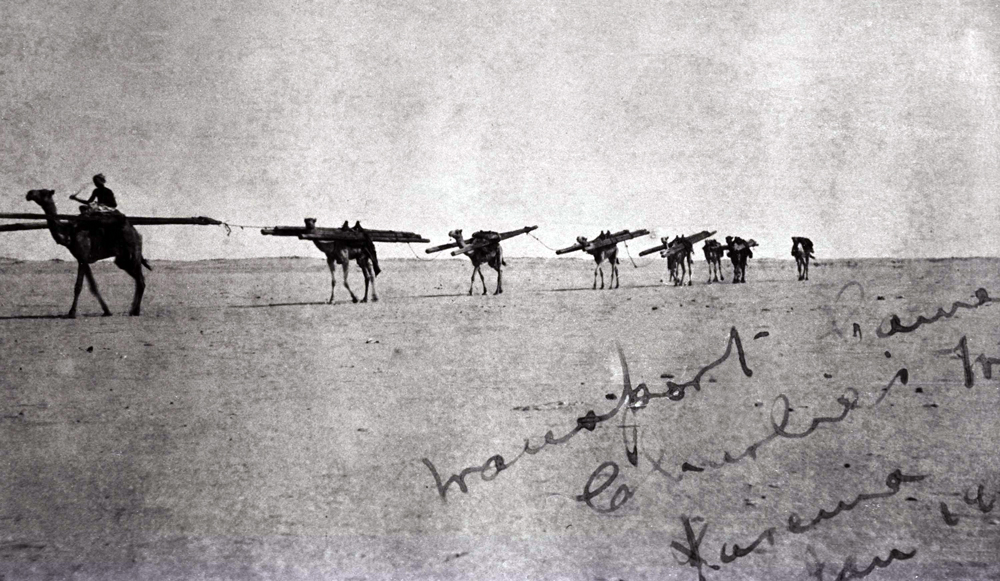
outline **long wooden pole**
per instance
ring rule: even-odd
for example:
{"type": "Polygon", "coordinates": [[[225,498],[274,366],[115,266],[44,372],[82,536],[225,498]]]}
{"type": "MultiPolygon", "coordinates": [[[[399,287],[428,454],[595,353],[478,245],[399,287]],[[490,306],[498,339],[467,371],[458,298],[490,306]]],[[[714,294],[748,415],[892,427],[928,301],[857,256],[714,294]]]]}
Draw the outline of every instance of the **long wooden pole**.
{"type": "Polygon", "coordinates": [[[34,230],[49,229],[49,224],[42,222],[44,223],[24,223],[0,225],[0,232],[8,232],[17,231],[34,230]]]}
{"type": "Polygon", "coordinates": [[[113,223],[127,220],[134,225],[223,225],[221,221],[205,217],[161,217],[129,216],[114,214],[68,215],[57,214],[50,216],[45,214],[29,213],[0,213],[0,219],[32,219],[45,220],[52,219],[70,222],[84,222],[113,223]]]}

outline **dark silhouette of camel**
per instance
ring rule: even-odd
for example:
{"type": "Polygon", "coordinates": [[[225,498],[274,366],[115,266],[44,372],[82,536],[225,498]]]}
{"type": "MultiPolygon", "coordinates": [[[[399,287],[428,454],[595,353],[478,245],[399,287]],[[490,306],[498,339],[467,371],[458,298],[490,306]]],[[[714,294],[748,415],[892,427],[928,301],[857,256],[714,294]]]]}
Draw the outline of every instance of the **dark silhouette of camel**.
{"type": "Polygon", "coordinates": [[[113,314],[101,296],[89,265],[103,259],[114,257],[114,264],[135,279],[135,290],[129,315],[138,317],[145,286],[143,267],[151,268],[142,255],[142,237],[122,214],[110,214],[115,217],[120,216],[120,220],[113,219],[107,222],[61,221],[54,218],[57,213],[53,190],[38,189],[27,192],[26,200],[38,203],[46,214],[50,233],[58,245],[66,246],[78,263],[78,271],[74,291],[74,299],[67,318],[75,318],[80,294],[85,278],[102,309],[105,317],[113,314]]]}
{"type": "Polygon", "coordinates": [[[748,259],[754,257],[751,248],[757,244],[752,240],[749,242],[738,237],[726,236],[728,255],[732,262],[734,269],[733,284],[746,283],[745,277],[748,259]]]}
{"type": "Polygon", "coordinates": [[[798,281],[808,280],[809,262],[811,258],[814,258],[813,251],[813,245],[812,241],[804,237],[792,237],[793,245],[791,253],[795,258],[798,272],[798,281]]]}
{"type": "MultiPolygon", "coordinates": [[[[365,282],[365,293],[360,302],[368,302],[369,286],[371,290],[372,302],[378,301],[375,285],[376,276],[381,272],[374,245],[371,241],[366,239],[362,242],[331,240],[313,240],[315,246],[325,254],[331,274],[331,294],[328,300],[328,304],[333,304],[336,285],[335,269],[337,265],[341,265],[343,272],[343,283],[350,295],[353,302],[358,304],[359,300],[348,285],[348,275],[349,263],[354,259],[362,272],[365,282]]],[[[307,229],[311,230],[315,228],[316,218],[306,218],[305,222],[307,229]]],[[[363,233],[363,229],[358,221],[352,229],[363,233]]],[[[341,229],[348,229],[348,222],[345,221],[341,229]]]]}
{"type": "MultiPolygon", "coordinates": [[[[467,253],[473,265],[473,269],[470,288],[468,294],[472,296],[475,282],[476,273],[478,273],[483,286],[483,295],[487,294],[485,280],[481,270],[481,265],[485,263],[497,271],[497,285],[494,295],[503,293],[502,282],[502,267],[506,265],[503,259],[502,247],[500,245],[500,236],[496,232],[486,231],[477,231],[472,236],[474,245],[483,245],[467,253]]],[[[465,242],[463,238],[462,229],[449,231],[449,236],[455,239],[459,248],[466,248],[465,242]]]]}
{"type": "Polygon", "coordinates": [[[713,239],[705,242],[703,248],[704,255],[709,268],[709,278],[707,283],[718,282],[725,280],[721,270],[721,259],[724,254],[723,246],[717,241],[713,239]]]}
{"type": "MultiPolygon", "coordinates": [[[[693,244],[682,235],[678,235],[674,240],[670,242],[666,250],[661,251],[661,256],[666,256],[668,261],[668,270],[670,274],[670,280],[677,286],[683,286],[685,275],[688,279],[688,286],[692,285],[691,277],[693,273],[693,264],[692,260],[693,250],[693,244]],[[680,278],[677,275],[678,268],[680,271],[680,278]]],[[[667,244],[668,238],[661,238],[662,243],[667,244]]]]}
{"type": "MultiPolygon", "coordinates": [[[[594,281],[593,288],[597,290],[597,281],[598,273],[600,273],[601,284],[600,288],[604,289],[605,284],[602,264],[606,259],[611,267],[611,277],[608,285],[608,289],[619,288],[620,285],[618,263],[619,264],[617,244],[609,246],[585,251],[593,256],[595,262],[594,281]]],[[[591,242],[585,237],[579,235],[576,240],[581,245],[586,246],[591,242]]],[[[606,239],[611,233],[602,231],[594,241],[595,242],[606,239]]]]}

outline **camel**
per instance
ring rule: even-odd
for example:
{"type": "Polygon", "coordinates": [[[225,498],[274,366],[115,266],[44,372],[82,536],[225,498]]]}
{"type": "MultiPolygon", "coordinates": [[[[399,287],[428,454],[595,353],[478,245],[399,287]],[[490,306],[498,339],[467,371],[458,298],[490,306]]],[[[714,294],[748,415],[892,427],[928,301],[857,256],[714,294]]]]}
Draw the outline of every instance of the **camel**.
{"type": "Polygon", "coordinates": [[[751,248],[755,244],[752,240],[748,242],[738,237],[727,236],[726,238],[728,253],[734,268],[733,284],[746,283],[745,278],[747,263],[748,259],[754,257],[751,248]]]}
{"type": "Polygon", "coordinates": [[[709,277],[707,284],[714,282],[724,282],[724,276],[721,270],[721,259],[724,253],[722,245],[717,241],[713,239],[705,242],[703,249],[704,255],[709,268],[709,277]]]}
{"type": "MultiPolygon", "coordinates": [[[[348,284],[348,270],[350,262],[354,260],[363,273],[365,284],[365,295],[359,302],[368,303],[369,287],[371,288],[372,303],[378,301],[375,285],[375,278],[381,272],[373,243],[367,240],[363,242],[332,240],[313,240],[315,246],[325,254],[331,274],[331,295],[326,303],[333,304],[336,285],[336,279],[335,270],[338,264],[343,268],[343,283],[350,295],[353,303],[359,303],[358,299],[348,284]]],[[[311,230],[315,228],[316,219],[308,217],[305,221],[307,229],[311,230]]],[[[359,222],[355,223],[354,230],[363,231],[359,222]]],[[[347,229],[349,224],[345,221],[342,228],[347,229]]]]}
{"type": "Polygon", "coordinates": [[[103,317],[113,314],[101,296],[89,265],[104,259],[114,257],[114,264],[135,279],[135,289],[129,316],[138,316],[145,287],[143,267],[153,270],[142,255],[142,237],[122,215],[121,224],[99,224],[83,222],[61,222],[52,217],[58,213],[53,198],[54,190],[38,189],[27,192],[26,200],[37,203],[46,213],[49,230],[56,243],[66,247],[78,262],[78,269],[72,306],[66,317],[75,318],[84,278],[103,310],[103,317]]]}
{"type": "MultiPolygon", "coordinates": [[[[611,277],[608,285],[608,289],[619,288],[620,282],[618,264],[619,264],[617,244],[591,250],[586,250],[587,253],[592,255],[596,264],[594,274],[594,283],[593,288],[597,290],[597,282],[598,272],[600,272],[601,284],[601,289],[604,289],[603,261],[607,260],[611,267],[611,277]]],[[[586,237],[580,236],[576,239],[579,245],[587,246],[590,243],[586,237]]],[[[611,233],[602,231],[595,240],[595,242],[605,239],[611,233]]]]}
{"type": "Polygon", "coordinates": [[[798,281],[808,280],[809,260],[814,257],[813,252],[813,242],[807,238],[801,237],[792,237],[793,245],[791,253],[795,258],[798,272],[798,281]]]}
{"type": "MultiPolygon", "coordinates": [[[[487,295],[487,290],[484,277],[481,270],[481,266],[484,262],[497,271],[497,286],[494,294],[502,294],[502,266],[506,266],[502,254],[499,235],[494,232],[480,231],[473,234],[474,244],[480,244],[487,241],[487,244],[472,251],[467,254],[472,262],[473,268],[471,283],[468,294],[472,296],[474,287],[476,274],[478,271],[483,287],[483,295],[487,295]]],[[[449,231],[449,236],[456,240],[459,248],[466,248],[461,229],[449,231]]]]}
{"type": "MultiPolygon", "coordinates": [[[[668,262],[668,269],[670,273],[670,280],[677,286],[683,286],[685,275],[688,277],[688,286],[692,285],[691,277],[693,273],[693,265],[692,261],[693,245],[682,235],[676,237],[672,242],[669,242],[667,250],[661,251],[661,255],[666,255],[668,262]],[[678,266],[680,268],[681,274],[678,279],[677,275],[678,266]],[[680,250],[674,250],[679,246],[680,250]]],[[[667,244],[668,238],[661,238],[662,244],[667,244]]]]}

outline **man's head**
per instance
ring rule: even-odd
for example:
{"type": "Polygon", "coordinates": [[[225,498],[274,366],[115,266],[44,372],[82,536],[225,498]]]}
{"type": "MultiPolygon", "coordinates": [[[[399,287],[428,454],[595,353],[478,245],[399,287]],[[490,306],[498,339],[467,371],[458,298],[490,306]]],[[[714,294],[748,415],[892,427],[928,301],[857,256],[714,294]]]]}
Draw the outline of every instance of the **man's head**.
{"type": "Polygon", "coordinates": [[[106,182],[105,176],[102,174],[98,174],[94,176],[93,177],[93,183],[97,186],[103,186],[106,182]]]}

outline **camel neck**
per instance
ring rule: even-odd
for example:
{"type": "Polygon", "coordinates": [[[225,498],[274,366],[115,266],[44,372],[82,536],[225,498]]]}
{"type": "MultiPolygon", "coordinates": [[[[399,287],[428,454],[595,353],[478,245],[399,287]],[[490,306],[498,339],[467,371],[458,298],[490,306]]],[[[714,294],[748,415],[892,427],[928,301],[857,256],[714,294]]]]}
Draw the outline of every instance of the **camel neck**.
{"type": "Polygon", "coordinates": [[[38,202],[45,214],[50,233],[55,241],[59,244],[64,246],[68,245],[68,236],[65,225],[58,222],[55,218],[57,214],[57,209],[55,203],[50,200],[46,202],[38,202]]]}

